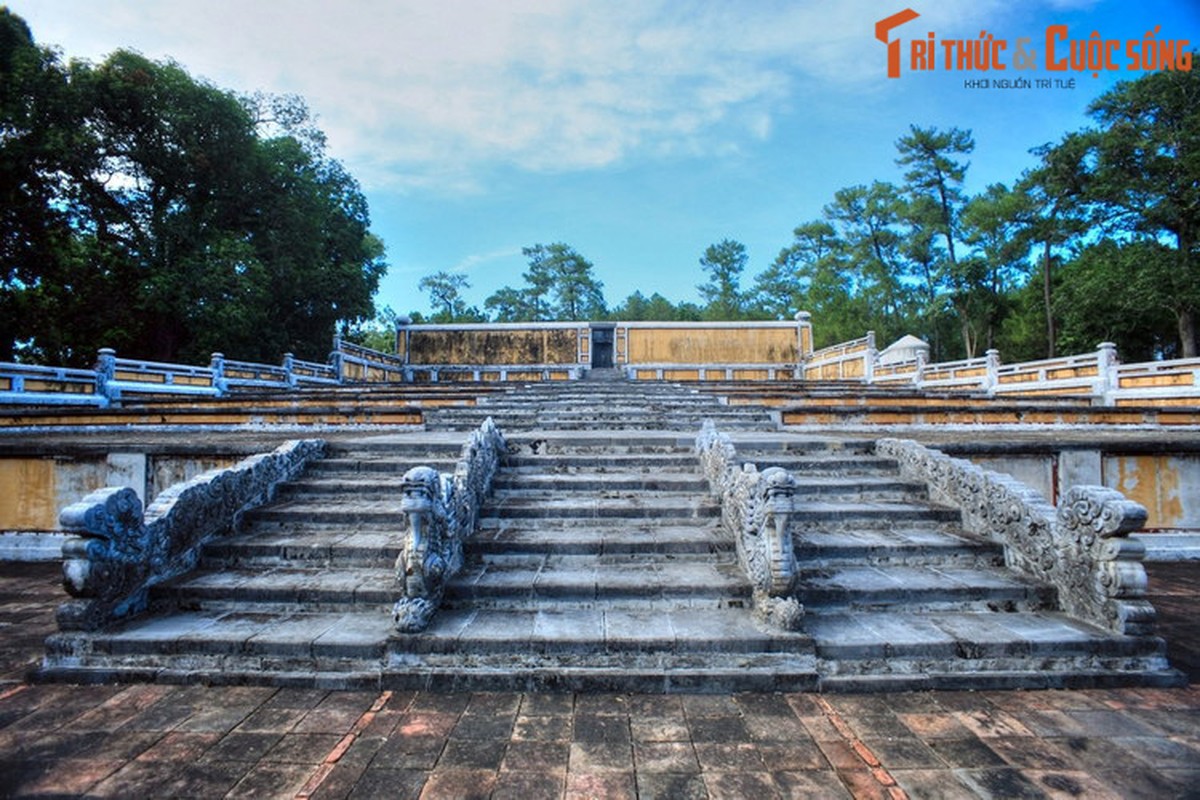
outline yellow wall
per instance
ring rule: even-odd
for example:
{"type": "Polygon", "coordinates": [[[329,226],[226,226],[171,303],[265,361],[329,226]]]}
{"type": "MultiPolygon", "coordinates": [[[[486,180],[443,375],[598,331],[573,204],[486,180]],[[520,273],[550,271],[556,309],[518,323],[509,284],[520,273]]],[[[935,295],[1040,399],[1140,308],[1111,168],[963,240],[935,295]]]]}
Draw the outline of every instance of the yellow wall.
{"type": "Polygon", "coordinates": [[[717,366],[728,364],[767,364],[794,363],[798,360],[797,349],[798,339],[796,327],[765,328],[743,327],[683,328],[657,328],[631,327],[627,328],[628,342],[628,364],[697,364],[717,366]]]}
{"type": "Polygon", "coordinates": [[[442,330],[409,330],[409,362],[414,365],[428,364],[473,366],[484,365],[536,364],[578,364],[578,334],[575,328],[500,328],[479,330],[446,328],[442,330]]]}
{"type": "Polygon", "coordinates": [[[58,512],[55,463],[52,459],[32,458],[28,459],[0,458],[0,530],[54,530],[58,512]]]}

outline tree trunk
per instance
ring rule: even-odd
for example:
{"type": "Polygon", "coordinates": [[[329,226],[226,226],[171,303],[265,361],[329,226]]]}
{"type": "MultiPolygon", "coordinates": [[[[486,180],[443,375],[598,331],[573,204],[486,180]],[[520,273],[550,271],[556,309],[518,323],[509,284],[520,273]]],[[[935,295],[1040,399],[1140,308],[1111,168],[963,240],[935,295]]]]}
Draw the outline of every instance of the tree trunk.
{"type": "MultiPolygon", "coordinates": [[[[1178,312],[1178,330],[1181,343],[1181,357],[1186,358],[1195,358],[1197,354],[1197,346],[1195,308],[1188,306],[1178,312]]],[[[1181,275],[1191,275],[1191,249],[1193,238],[1191,230],[1185,226],[1176,232],[1177,250],[1177,256],[1181,275]]]]}
{"type": "Polygon", "coordinates": [[[1056,354],[1056,332],[1052,306],[1051,257],[1050,243],[1048,239],[1044,244],[1043,267],[1043,296],[1046,319],[1047,347],[1047,358],[1054,358],[1056,354]]]}
{"type": "Polygon", "coordinates": [[[1181,343],[1181,358],[1197,358],[1195,310],[1190,308],[1181,310],[1177,313],[1178,332],[1181,343]]]}

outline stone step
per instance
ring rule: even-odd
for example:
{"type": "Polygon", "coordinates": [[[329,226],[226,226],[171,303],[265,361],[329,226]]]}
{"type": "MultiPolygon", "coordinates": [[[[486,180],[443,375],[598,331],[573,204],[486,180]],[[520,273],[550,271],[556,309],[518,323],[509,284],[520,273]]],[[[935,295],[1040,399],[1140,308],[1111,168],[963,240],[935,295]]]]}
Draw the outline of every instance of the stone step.
{"type": "Polygon", "coordinates": [[[955,530],[941,530],[927,526],[893,527],[871,529],[849,528],[841,530],[804,532],[795,536],[795,552],[801,563],[809,568],[823,568],[841,565],[881,565],[894,564],[935,565],[956,564],[1001,569],[1005,566],[1003,548],[998,544],[977,539],[955,530]]]}
{"type": "Polygon", "coordinates": [[[778,467],[793,473],[802,481],[809,477],[827,476],[884,475],[895,477],[898,473],[898,465],[894,460],[868,455],[842,455],[838,454],[820,455],[762,455],[744,454],[738,451],[739,460],[745,463],[753,463],[761,470],[771,467],[778,467]]]}
{"type": "Polygon", "coordinates": [[[610,518],[636,520],[649,519],[714,519],[720,516],[720,506],[714,499],[698,494],[642,493],[634,491],[621,492],[616,496],[585,495],[581,497],[566,497],[553,493],[545,493],[541,496],[520,495],[514,496],[498,490],[484,505],[480,512],[481,518],[558,519],[593,519],[610,518]]]}
{"type": "Polygon", "coordinates": [[[399,496],[402,474],[394,476],[357,477],[362,474],[356,472],[354,477],[329,476],[318,478],[303,478],[279,485],[276,490],[277,501],[297,501],[307,497],[319,496],[326,501],[335,499],[339,502],[350,503],[366,498],[374,500],[390,496],[399,496]]]}
{"type": "Polygon", "coordinates": [[[795,490],[795,496],[799,502],[809,503],[814,501],[837,502],[862,501],[914,503],[928,498],[928,488],[923,484],[909,482],[885,475],[830,476],[804,476],[798,480],[795,490]]]}
{"type": "Polygon", "coordinates": [[[306,568],[335,567],[392,567],[403,546],[403,532],[398,528],[390,533],[371,530],[348,531],[342,526],[290,528],[278,531],[264,525],[253,527],[243,535],[224,537],[208,542],[203,549],[200,566],[209,570],[236,567],[266,569],[291,565],[306,568]]]}
{"type": "Polygon", "coordinates": [[[572,470],[579,472],[594,472],[609,470],[624,472],[654,470],[678,470],[693,474],[699,474],[700,464],[698,457],[690,452],[637,453],[616,453],[602,454],[572,452],[566,453],[531,454],[521,453],[511,454],[506,457],[502,477],[515,471],[542,475],[572,470]]]}
{"type": "Polygon", "coordinates": [[[403,523],[404,518],[400,507],[401,499],[398,492],[394,498],[367,500],[360,500],[343,503],[323,502],[318,498],[307,497],[294,500],[287,500],[250,511],[244,517],[249,524],[272,523],[295,525],[318,524],[354,528],[373,525],[385,530],[399,528],[403,523]]]}
{"type": "Polygon", "coordinates": [[[910,612],[944,610],[1015,611],[1038,610],[1057,607],[1057,592],[1052,586],[1034,583],[1002,570],[952,565],[933,566],[921,565],[889,564],[885,566],[863,565],[839,565],[820,568],[801,567],[798,582],[798,597],[807,609],[885,609],[910,612]]]}
{"type": "MultiPolygon", "coordinates": [[[[697,554],[730,552],[734,543],[718,525],[606,525],[581,522],[577,527],[549,528],[539,524],[524,526],[519,523],[480,529],[468,544],[468,552],[480,557],[505,554],[527,555],[533,553],[567,555],[697,554]]],[[[288,566],[305,568],[370,566],[388,568],[394,564],[403,547],[403,531],[381,532],[374,530],[348,531],[339,526],[311,526],[273,530],[267,526],[257,526],[243,535],[223,537],[208,543],[203,550],[201,567],[211,570],[232,567],[267,569],[288,566]]]]}
{"type": "Polygon", "coordinates": [[[189,611],[242,611],[271,614],[326,612],[346,613],[368,609],[381,613],[388,611],[400,595],[393,568],[383,566],[344,568],[305,568],[292,564],[280,568],[228,568],[215,572],[198,572],[152,587],[152,603],[189,611]]]}
{"type": "Polygon", "coordinates": [[[328,458],[311,463],[305,473],[307,477],[316,478],[326,476],[338,476],[364,474],[374,475],[378,474],[393,475],[401,478],[405,472],[416,466],[431,466],[443,472],[452,472],[458,458],[450,459],[439,456],[438,458],[374,459],[348,458],[328,458]]]}
{"type": "Polygon", "coordinates": [[[508,556],[470,564],[447,587],[446,600],[447,606],[529,608],[563,603],[582,604],[664,605],[700,603],[708,607],[747,602],[750,592],[748,583],[731,557],[675,558],[629,555],[601,557],[560,555],[535,557],[508,556]]]}
{"type": "Polygon", "coordinates": [[[733,541],[720,526],[679,525],[675,526],[646,524],[633,526],[627,524],[604,526],[582,524],[575,527],[548,528],[538,523],[528,525],[515,524],[493,528],[481,528],[469,544],[470,552],[481,557],[492,555],[542,553],[564,555],[588,555],[599,556],[645,554],[688,554],[729,553],[734,547],[733,541]]]}
{"type": "Polygon", "coordinates": [[[910,503],[898,502],[811,500],[797,504],[791,515],[801,532],[841,530],[857,526],[870,529],[893,526],[899,523],[910,526],[914,523],[928,523],[934,525],[956,524],[961,522],[961,511],[917,502],[910,503]]]}
{"type": "Polygon", "coordinates": [[[1049,688],[1118,685],[1178,685],[1179,676],[1166,664],[1164,642],[1154,637],[1129,637],[1110,634],[1052,611],[1015,613],[905,612],[890,610],[885,613],[857,612],[824,614],[808,613],[804,628],[813,638],[820,666],[822,691],[906,691],[936,689],[976,689],[1049,688]]]}
{"type": "Polygon", "coordinates": [[[287,685],[326,688],[402,688],[503,690],[532,689],[636,691],[733,691],[813,689],[817,683],[811,641],[801,634],[764,634],[754,628],[745,609],[724,609],[684,609],[648,614],[618,610],[561,612],[477,610],[440,612],[422,636],[395,636],[389,614],[296,614],[272,616],[240,613],[183,613],[169,619],[138,620],[105,634],[58,634],[50,640],[41,678],[92,682],[145,681],[287,685]]]}
{"type": "MultiPolygon", "coordinates": [[[[447,586],[447,601],[487,602],[520,605],[553,598],[572,602],[641,601],[717,602],[748,595],[748,585],[730,555],[708,552],[694,553],[657,550],[575,555],[544,549],[540,551],[477,554],[447,586]]],[[[374,562],[328,565],[289,560],[274,568],[256,564],[195,573],[153,587],[153,601],[189,610],[251,606],[265,610],[348,611],[360,606],[390,607],[400,596],[394,570],[381,552],[374,562]]]]}
{"type": "Polygon", "coordinates": [[[639,492],[702,493],[707,491],[707,483],[700,475],[657,471],[627,473],[607,472],[560,474],[522,474],[503,469],[493,481],[493,492],[509,497],[536,497],[566,493],[604,493],[634,491],[639,492]]]}

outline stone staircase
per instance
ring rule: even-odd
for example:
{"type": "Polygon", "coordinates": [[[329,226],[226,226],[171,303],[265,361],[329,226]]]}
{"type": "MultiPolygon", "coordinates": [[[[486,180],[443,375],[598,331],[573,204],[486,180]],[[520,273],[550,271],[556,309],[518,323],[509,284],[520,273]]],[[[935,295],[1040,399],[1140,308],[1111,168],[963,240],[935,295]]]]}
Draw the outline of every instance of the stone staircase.
{"type": "Polygon", "coordinates": [[[388,638],[393,631],[390,609],[396,598],[394,562],[402,547],[401,480],[406,470],[424,463],[451,472],[462,443],[457,438],[434,440],[425,437],[406,442],[392,438],[332,446],[327,458],[313,463],[297,480],[280,486],[276,502],[248,514],[240,533],[210,541],[203,551],[200,569],[153,589],[152,613],[102,633],[58,633],[49,639],[42,677],[80,682],[137,681],[313,685],[335,688],[377,687],[388,638]]]}
{"type": "MultiPolygon", "coordinates": [[[[297,479],[281,487],[275,503],[246,515],[241,532],[209,543],[198,570],[154,589],[152,613],[99,633],[58,633],[49,640],[41,677],[48,680],[246,683],[329,687],[609,691],[875,691],[892,689],[1174,685],[1181,677],[1167,666],[1160,638],[1115,636],[1057,613],[1055,590],[1007,572],[999,546],[963,533],[958,512],[930,504],[923,488],[900,479],[897,463],[874,455],[873,441],[763,432],[762,409],[740,407],[739,415],[726,415],[741,460],[785,468],[798,478],[795,546],[806,615],[799,633],[762,629],[752,619],[750,590],[691,448],[700,419],[732,408],[671,385],[598,382],[567,386],[522,387],[487,404],[507,421],[510,450],[466,550],[466,566],[449,586],[441,609],[423,634],[396,634],[389,611],[398,594],[393,565],[401,547],[400,481],[407,468],[423,463],[450,472],[465,435],[435,431],[341,442],[297,479]]],[[[472,427],[483,406],[441,410],[438,426],[450,432],[472,427]]]]}
{"type": "Polygon", "coordinates": [[[802,441],[739,446],[738,456],[759,465],[787,468],[798,480],[795,546],[800,567],[799,596],[805,607],[804,632],[812,638],[822,691],[1087,687],[1115,685],[1177,685],[1182,677],[1167,665],[1163,641],[1155,637],[1118,636],[1058,613],[1055,587],[1028,580],[1005,568],[1002,546],[963,532],[959,511],[930,504],[924,485],[903,482],[894,461],[873,455],[872,441],[802,441]]]}
{"type": "Polygon", "coordinates": [[[717,396],[675,384],[656,382],[636,382],[609,379],[562,383],[548,382],[519,385],[505,392],[483,396],[473,408],[436,408],[425,411],[426,429],[464,431],[475,428],[490,416],[501,430],[508,432],[539,430],[627,430],[696,431],[707,417],[724,430],[768,430],[778,428],[772,413],[760,406],[748,405],[730,406],[717,396]]]}
{"type": "Polygon", "coordinates": [[[446,604],[424,636],[394,641],[385,678],[390,685],[432,684],[446,688],[599,691],[797,691],[817,687],[811,643],[804,635],[760,630],[754,626],[749,609],[750,586],[737,564],[731,540],[721,530],[719,506],[708,495],[688,436],[616,433],[509,438],[513,453],[495,481],[493,497],[482,511],[467,567],[449,588],[446,604]]]}

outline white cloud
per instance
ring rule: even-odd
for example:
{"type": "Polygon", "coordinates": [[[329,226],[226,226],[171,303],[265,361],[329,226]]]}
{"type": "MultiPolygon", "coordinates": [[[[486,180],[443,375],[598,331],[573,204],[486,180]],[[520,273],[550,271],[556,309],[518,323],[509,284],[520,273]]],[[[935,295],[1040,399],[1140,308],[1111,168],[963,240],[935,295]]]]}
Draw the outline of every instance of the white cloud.
{"type": "MultiPolygon", "coordinates": [[[[804,81],[816,80],[852,90],[877,86],[882,54],[871,28],[881,13],[877,2],[679,2],[675,0],[438,0],[356,0],[338,5],[314,0],[155,0],[41,0],[25,14],[39,39],[62,45],[67,54],[96,58],[123,45],[157,58],[169,55],[223,87],[302,94],[319,116],[333,150],[367,186],[436,187],[448,191],[470,191],[495,164],[535,171],[596,169],[631,159],[726,153],[771,134],[773,116],[804,81]]],[[[965,16],[975,22],[1000,5],[999,0],[965,3],[921,3],[924,24],[943,24],[965,16]]]]}

